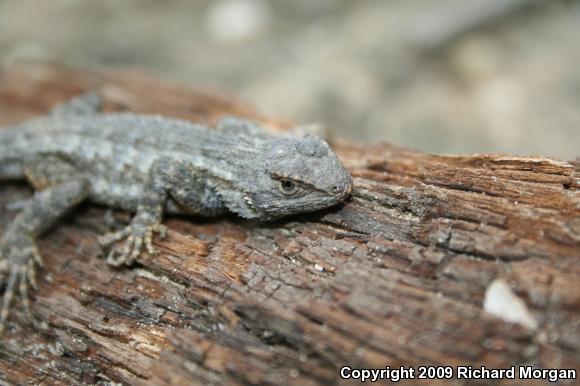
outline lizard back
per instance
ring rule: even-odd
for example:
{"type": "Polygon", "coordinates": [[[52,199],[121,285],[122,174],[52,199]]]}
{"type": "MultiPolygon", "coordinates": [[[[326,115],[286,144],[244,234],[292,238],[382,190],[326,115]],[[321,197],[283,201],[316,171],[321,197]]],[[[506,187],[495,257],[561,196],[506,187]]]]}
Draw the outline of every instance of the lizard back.
{"type": "Polygon", "coordinates": [[[134,210],[141,196],[151,164],[160,157],[164,156],[188,161],[208,178],[231,179],[255,157],[264,141],[263,137],[252,137],[223,132],[177,119],[150,115],[138,115],[130,113],[52,116],[37,119],[0,131],[0,179],[24,179],[27,165],[39,162],[51,157],[53,169],[45,171],[49,180],[67,179],[70,168],[64,169],[57,165],[56,159],[73,166],[75,170],[89,177],[92,187],[91,199],[98,203],[134,210]]]}

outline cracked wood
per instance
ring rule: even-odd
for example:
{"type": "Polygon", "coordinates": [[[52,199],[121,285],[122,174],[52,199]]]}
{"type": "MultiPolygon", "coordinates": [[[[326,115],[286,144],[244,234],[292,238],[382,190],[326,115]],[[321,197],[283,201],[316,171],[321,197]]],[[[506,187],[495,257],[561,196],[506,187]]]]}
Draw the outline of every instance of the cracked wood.
{"type": "MultiPolygon", "coordinates": [[[[494,369],[529,363],[546,368],[580,368],[580,162],[501,155],[434,156],[386,145],[365,146],[335,140],[332,146],[354,179],[353,197],[343,206],[320,213],[302,215],[264,226],[227,216],[214,220],[174,217],[167,220],[168,238],[155,244],[160,256],[140,258],[133,269],[112,269],[99,256],[97,237],[114,222],[128,222],[127,214],[89,205],[82,206],[38,242],[45,259],[44,278],[31,306],[36,319],[48,322],[34,326],[12,323],[0,346],[0,380],[11,383],[88,384],[104,381],[151,385],[192,383],[321,385],[340,383],[338,369],[343,365],[362,368],[435,364],[487,366],[494,369]],[[501,276],[525,302],[539,325],[533,330],[495,318],[483,312],[483,296],[489,283],[501,276]]],[[[249,107],[228,98],[185,90],[133,73],[94,74],[55,66],[36,65],[3,70],[0,74],[0,127],[42,114],[55,103],[97,86],[104,90],[106,110],[157,113],[203,123],[214,123],[227,114],[260,120],[279,130],[287,124],[262,118],[249,107]]],[[[18,212],[7,209],[30,197],[32,191],[23,184],[1,184],[0,189],[0,232],[18,212]]],[[[13,320],[23,317],[19,306],[13,320]]]]}

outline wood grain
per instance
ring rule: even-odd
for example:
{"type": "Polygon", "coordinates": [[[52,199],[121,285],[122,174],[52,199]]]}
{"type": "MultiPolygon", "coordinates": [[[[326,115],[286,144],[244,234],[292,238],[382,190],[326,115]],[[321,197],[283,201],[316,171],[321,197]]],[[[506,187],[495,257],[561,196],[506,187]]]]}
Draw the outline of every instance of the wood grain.
{"type": "MultiPolygon", "coordinates": [[[[125,384],[320,385],[348,383],[339,379],[339,367],[370,368],[429,365],[467,365],[500,368],[528,364],[546,368],[580,368],[580,162],[497,154],[438,156],[411,151],[386,144],[364,145],[334,140],[333,146],[355,179],[354,195],[346,204],[324,212],[299,216],[267,225],[227,217],[212,221],[200,218],[168,218],[169,238],[156,243],[161,255],[141,258],[133,269],[112,269],[99,256],[98,235],[128,220],[129,215],[86,204],[77,209],[38,242],[46,263],[33,305],[35,326],[24,323],[18,305],[0,345],[0,380],[10,384],[28,383],[58,385],[118,382],[125,384]],[[496,278],[503,278],[526,304],[539,326],[534,330],[491,316],[482,310],[486,287],[496,278]]],[[[262,116],[248,106],[225,96],[182,88],[133,72],[92,73],[58,66],[37,64],[8,68],[0,72],[0,126],[45,113],[53,105],[87,89],[99,89],[105,97],[106,111],[128,110],[162,114],[212,124],[224,115],[238,115],[260,120],[278,130],[288,125],[262,116]]],[[[31,196],[30,187],[17,183],[0,185],[0,232],[17,213],[5,206],[31,196]]]]}

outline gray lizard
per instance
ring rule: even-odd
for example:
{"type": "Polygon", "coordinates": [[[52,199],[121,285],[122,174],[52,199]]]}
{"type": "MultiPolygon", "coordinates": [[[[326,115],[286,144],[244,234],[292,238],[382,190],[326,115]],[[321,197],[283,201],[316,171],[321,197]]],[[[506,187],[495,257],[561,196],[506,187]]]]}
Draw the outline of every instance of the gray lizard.
{"type": "Polygon", "coordinates": [[[83,200],[136,213],[131,222],[124,230],[100,237],[101,244],[109,250],[107,262],[114,266],[131,265],[144,249],[148,254],[156,254],[151,241],[156,233],[163,237],[166,231],[161,222],[163,212],[217,216],[229,210],[247,219],[270,220],[293,214],[314,211],[337,204],[351,193],[352,183],[351,177],[325,141],[311,135],[300,139],[269,136],[258,124],[235,118],[224,118],[215,129],[167,117],[129,113],[101,114],[99,94],[87,93],[57,107],[47,116],[0,130],[0,180],[25,179],[38,191],[7,228],[0,245],[0,285],[5,285],[0,314],[0,332],[5,324],[16,288],[27,316],[31,318],[28,286],[36,288],[35,265],[42,266],[42,259],[35,245],[35,239],[50,227],[65,212],[83,200]],[[116,242],[124,242],[123,248],[111,248],[116,242]]]}

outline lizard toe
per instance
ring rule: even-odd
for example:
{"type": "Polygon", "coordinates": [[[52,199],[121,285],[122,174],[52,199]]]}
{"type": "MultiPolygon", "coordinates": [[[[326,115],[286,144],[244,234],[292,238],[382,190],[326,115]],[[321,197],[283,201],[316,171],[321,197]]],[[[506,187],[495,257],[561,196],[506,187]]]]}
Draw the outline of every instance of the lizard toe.
{"type": "Polygon", "coordinates": [[[107,259],[107,263],[113,266],[118,267],[124,265],[131,266],[137,259],[141,254],[144,242],[144,237],[140,236],[134,236],[132,235],[127,237],[125,244],[120,252],[120,253],[114,249],[109,252],[107,259]]]}
{"type": "Polygon", "coordinates": [[[116,251],[113,249],[111,249],[108,254],[106,260],[107,264],[112,265],[110,266],[118,267],[122,265],[122,262],[119,262],[119,260],[117,256],[116,255],[116,251]]]}
{"type": "Polygon", "coordinates": [[[28,265],[20,267],[19,278],[19,294],[23,309],[25,317],[30,323],[33,319],[33,318],[28,291],[28,282],[29,280],[28,265]]]}
{"type": "Polygon", "coordinates": [[[161,239],[167,236],[167,228],[163,225],[159,223],[148,224],[140,219],[138,219],[121,231],[101,236],[99,239],[100,244],[110,249],[107,258],[107,263],[118,268],[123,265],[131,266],[139,257],[144,247],[149,256],[158,254],[153,245],[154,234],[158,234],[161,239]],[[121,250],[111,247],[116,243],[123,239],[126,239],[121,250]]]}
{"type": "Polygon", "coordinates": [[[156,224],[149,227],[145,233],[144,237],[145,245],[147,252],[151,255],[155,255],[158,253],[153,244],[153,238],[156,233],[158,234],[160,239],[166,238],[167,234],[167,229],[164,225],[160,224],[156,224]]]}
{"type": "Polygon", "coordinates": [[[98,241],[100,245],[107,248],[111,246],[117,242],[125,238],[129,235],[129,229],[125,228],[125,229],[117,232],[113,232],[105,234],[106,235],[99,236],[98,241]]]}
{"type": "Polygon", "coordinates": [[[127,265],[132,265],[136,260],[139,256],[141,252],[143,243],[143,238],[141,237],[137,237],[134,242],[132,250],[125,263],[127,265]]]}
{"type": "Polygon", "coordinates": [[[145,244],[147,251],[150,255],[156,255],[157,253],[156,249],[153,246],[152,240],[153,238],[153,233],[154,233],[152,229],[149,229],[145,234],[145,244]]]}
{"type": "Polygon", "coordinates": [[[165,225],[161,224],[157,224],[153,226],[153,230],[154,232],[159,234],[159,238],[161,239],[165,239],[167,236],[167,228],[165,225]]]}
{"type": "Polygon", "coordinates": [[[15,296],[15,293],[18,289],[18,294],[22,305],[26,320],[30,322],[33,318],[29,295],[29,284],[33,289],[37,286],[35,275],[36,275],[35,258],[29,251],[21,250],[22,255],[17,257],[17,260],[24,260],[24,255],[28,255],[28,260],[25,264],[13,265],[8,272],[0,312],[0,335],[4,330],[11,309],[13,300],[15,296]]]}
{"type": "Polygon", "coordinates": [[[28,281],[33,289],[36,290],[38,287],[36,276],[36,268],[34,264],[35,262],[31,260],[28,262],[28,266],[27,275],[28,281]]]}
{"type": "Polygon", "coordinates": [[[126,263],[128,259],[132,252],[135,239],[135,236],[128,236],[123,247],[119,254],[116,249],[112,248],[107,258],[107,263],[115,267],[119,267],[126,263]]]}

